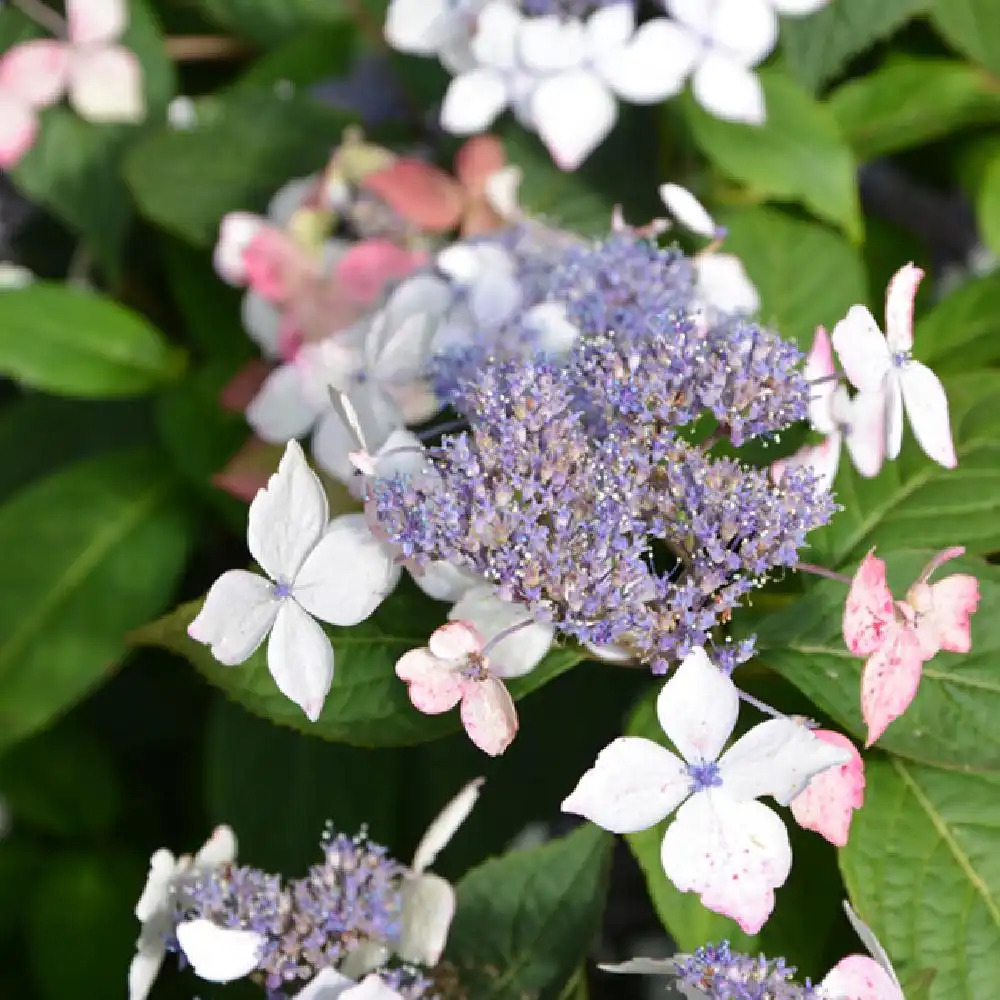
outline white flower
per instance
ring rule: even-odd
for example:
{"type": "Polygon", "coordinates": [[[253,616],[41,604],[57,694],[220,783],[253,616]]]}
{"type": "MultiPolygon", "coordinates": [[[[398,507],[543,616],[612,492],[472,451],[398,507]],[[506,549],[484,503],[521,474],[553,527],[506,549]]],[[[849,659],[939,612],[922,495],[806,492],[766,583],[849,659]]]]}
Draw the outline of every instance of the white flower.
{"type": "Polygon", "coordinates": [[[841,446],[845,443],[853,463],[860,474],[870,478],[879,473],[885,454],[884,403],[877,393],[859,393],[851,400],[846,388],[837,377],[829,335],[823,327],[818,327],[804,369],[805,378],[813,384],[809,408],[809,418],[812,428],[826,437],[820,444],[805,446],[787,459],[779,460],[772,464],[772,475],[777,483],[788,468],[809,466],[825,489],[832,488],[839,465],[841,446]]]}
{"type": "Polygon", "coordinates": [[[698,892],[705,907],[734,918],[746,933],[757,933],[774,907],[774,889],[784,884],[791,867],[791,848],[780,816],[756,800],[767,794],[786,806],[814,775],[849,758],[846,752],[822,741],[792,719],[772,719],[754,727],[719,756],[737,721],[739,696],[731,679],[711,663],[703,649],[696,649],[686,657],[656,699],[659,724],[682,756],[644,738],[619,738],[606,747],[561,807],[615,833],[637,832],[658,823],[676,809],[676,818],[666,829],[660,856],[666,876],[681,890],[698,892]]]}
{"type": "Polygon", "coordinates": [[[142,926],[128,974],[129,1000],[145,1000],[164,960],[166,952],[166,941],[173,931],[172,909],[174,893],[178,886],[235,859],[237,846],[233,831],[225,826],[218,826],[206,843],[193,858],[188,854],[176,859],[169,850],[161,849],[152,855],[146,884],[135,909],[135,914],[142,926]]]}
{"type": "Polygon", "coordinates": [[[766,120],[764,95],[759,80],[753,70],[773,49],[779,33],[774,3],[767,0],[663,0],[665,8],[675,20],[660,52],[661,59],[672,63],[684,76],[691,72],[693,93],[697,101],[713,115],[727,120],[759,125],[766,120]]]}
{"type": "Polygon", "coordinates": [[[442,108],[442,125],[449,131],[464,135],[485,130],[505,107],[511,106],[524,122],[536,130],[559,166],[569,171],[578,167],[609,133],[617,118],[616,96],[635,103],[653,103],[680,92],[688,67],[677,68],[661,51],[671,38],[674,28],[665,18],[654,19],[637,28],[632,3],[615,3],[596,10],[585,22],[556,16],[526,17],[501,0],[494,0],[482,9],[471,45],[477,66],[452,80],[442,108]]]}
{"type": "Polygon", "coordinates": [[[902,442],[904,408],[918,445],[929,457],[946,468],[955,468],[957,461],[951,431],[947,397],[941,382],[930,368],[913,359],[913,310],[916,291],[924,272],[911,263],[898,270],[888,285],[885,305],[886,331],[884,336],[870,311],[863,305],[854,305],[832,331],[832,342],[845,374],[859,392],[858,398],[875,396],[883,406],[886,456],[894,460],[899,454],[902,442]]]}
{"type": "Polygon", "coordinates": [[[467,591],[449,611],[448,618],[453,621],[464,621],[472,624],[490,649],[490,656],[497,676],[507,679],[523,676],[535,668],[550,650],[555,634],[554,626],[532,621],[530,612],[523,606],[501,599],[489,585],[482,584],[467,591]],[[510,632],[505,637],[497,639],[504,632],[510,632]]]}
{"type": "Polygon", "coordinates": [[[659,188],[660,196],[671,215],[687,230],[713,241],[692,259],[696,275],[696,301],[701,307],[725,313],[753,313],[759,311],[760,303],[758,292],[750,280],[740,259],[734,255],[716,252],[725,234],[725,229],[719,226],[695,196],[679,185],[668,183],[659,188]]]}
{"type": "Polygon", "coordinates": [[[250,930],[221,927],[206,919],[200,918],[181,922],[176,929],[176,936],[181,950],[195,973],[201,978],[211,982],[226,983],[245,977],[257,968],[266,939],[263,935],[250,930]]]}
{"type": "Polygon", "coordinates": [[[295,1000],[402,1000],[401,995],[389,987],[378,975],[370,974],[358,983],[333,968],[325,968],[320,971],[306,986],[295,995],[295,1000]]]}
{"type": "Polygon", "coordinates": [[[470,66],[469,43],[475,24],[477,14],[486,0],[390,0],[386,15],[384,34],[389,45],[399,51],[417,55],[437,55],[444,65],[457,72],[470,66]]]}
{"type": "Polygon", "coordinates": [[[431,823],[417,847],[410,870],[402,886],[402,913],[400,938],[395,950],[404,961],[431,967],[437,965],[443,952],[456,904],[454,889],[445,879],[429,871],[436,858],[471,812],[478,798],[484,778],[477,778],[469,783],[451,800],[431,823]]]}
{"type": "Polygon", "coordinates": [[[211,586],[202,609],[187,630],[192,638],[209,646],[216,659],[229,666],[246,661],[270,633],[267,651],[268,667],[281,693],[301,707],[310,720],[316,721],[332,682],[335,654],[328,638],[314,618],[341,626],[351,626],[369,617],[395,585],[400,572],[387,549],[374,539],[362,514],[348,514],[329,521],[327,499],[319,479],[309,467],[298,443],[290,440],[276,472],[251,503],[248,516],[248,549],[270,579],[241,569],[227,572],[211,586]]]}

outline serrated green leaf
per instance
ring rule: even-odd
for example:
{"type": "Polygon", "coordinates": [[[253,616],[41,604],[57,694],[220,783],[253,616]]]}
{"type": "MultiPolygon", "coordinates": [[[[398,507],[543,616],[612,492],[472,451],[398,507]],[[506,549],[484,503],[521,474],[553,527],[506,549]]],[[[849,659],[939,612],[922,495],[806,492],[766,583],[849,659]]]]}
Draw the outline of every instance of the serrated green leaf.
{"type": "MultiPolygon", "coordinates": [[[[689,952],[706,944],[728,940],[736,951],[784,957],[806,974],[816,978],[822,975],[826,941],[837,917],[842,888],[834,870],[834,849],[813,834],[799,830],[785,817],[795,857],[790,879],[777,893],[777,908],[758,935],[746,935],[734,920],[707,909],[696,894],[681,892],[667,879],[659,856],[665,828],[674,820],[672,816],[651,828],[625,837],[643,872],[651,901],[662,923],[681,951],[689,952]],[[799,916],[806,906],[810,911],[809,925],[804,926],[799,916]]],[[[626,729],[626,735],[648,739],[665,746],[669,745],[656,717],[655,702],[660,690],[658,685],[637,704],[626,729]]]]}
{"type": "Polygon", "coordinates": [[[102,398],[140,395],[174,379],[184,369],[184,354],[169,345],[160,332],[143,317],[108,298],[89,291],[55,283],[37,282],[23,288],[4,292],[0,297],[0,371],[31,387],[78,398],[102,398]]]}
{"type": "Polygon", "coordinates": [[[866,281],[860,253],[840,235],[826,226],[773,207],[755,207],[722,212],[719,219],[728,228],[724,250],[742,258],[748,274],[761,294],[761,320],[808,351],[818,324],[831,328],[851,306],[866,299],[866,281]]]}
{"type": "Polygon", "coordinates": [[[995,72],[1000,72],[1000,10],[994,0],[933,0],[930,9],[931,20],[949,43],[964,54],[995,72]]]}
{"type": "Polygon", "coordinates": [[[197,0],[206,14],[223,25],[268,47],[293,36],[298,32],[351,19],[351,8],[342,0],[197,0]]]}
{"type": "MultiPolygon", "coordinates": [[[[1000,505],[996,499],[1000,493],[1000,374],[989,372],[944,378],[958,463],[957,469],[944,469],[922,454],[907,430],[900,458],[886,464],[875,479],[864,479],[853,470],[845,453],[834,486],[835,497],[844,508],[826,526],[811,533],[805,559],[835,566],[856,561],[875,543],[886,549],[964,545],[971,554],[987,554],[1000,548],[1000,505]]],[[[915,347],[918,360],[923,358],[923,347],[918,336],[915,347]]]]}
{"type": "Polygon", "coordinates": [[[781,25],[781,44],[785,64],[794,77],[814,91],[839,74],[851,58],[887,37],[928,6],[929,0],[836,0],[812,15],[802,18],[783,18],[781,25]]]}
{"type": "Polygon", "coordinates": [[[273,725],[219,696],[209,716],[205,740],[205,791],[208,816],[213,823],[228,823],[238,832],[241,860],[270,871],[297,873],[317,862],[317,845],[329,819],[337,831],[352,836],[365,824],[376,842],[392,847],[395,843],[399,785],[403,775],[399,753],[391,749],[360,749],[330,742],[273,725]],[[281,823],[274,823],[274,815],[281,815],[281,823]]]}
{"type": "MultiPolygon", "coordinates": [[[[324,626],[335,650],[336,666],[332,687],[318,721],[311,724],[296,705],[279,693],[268,671],[265,648],[259,649],[244,665],[226,668],[215,660],[208,648],[188,637],[186,629],[201,608],[201,600],[181,606],[169,615],[133,632],[129,640],[138,645],[160,646],[184,657],[210,682],[252,712],[309,734],[358,746],[398,746],[422,743],[460,728],[457,711],[438,716],[424,716],[410,704],[405,685],[395,676],[394,664],[405,651],[425,645],[430,634],[443,618],[444,607],[425,598],[405,582],[370,619],[350,629],[324,626]]],[[[513,697],[519,699],[580,662],[585,657],[578,649],[562,648],[552,650],[533,672],[507,683],[513,697]]]]}
{"type": "Polygon", "coordinates": [[[216,239],[219,222],[227,212],[237,210],[262,210],[275,191],[288,180],[320,169],[351,117],[300,96],[281,98],[269,90],[240,89],[212,103],[204,121],[190,131],[161,130],[140,142],[130,152],[125,165],[126,177],[140,211],[149,219],[190,242],[209,247],[216,239]]]}
{"type": "MultiPolygon", "coordinates": [[[[918,695],[906,712],[889,726],[878,745],[893,753],[925,763],[953,768],[1000,769],[1000,747],[996,739],[996,719],[1000,712],[1000,673],[996,666],[1000,650],[1000,571],[983,561],[967,557],[947,564],[936,576],[936,580],[956,572],[972,573],[979,580],[981,599],[978,611],[972,617],[972,650],[968,655],[941,652],[924,665],[918,695]]],[[[861,741],[865,733],[860,710],[861,671],[865,660],[850,653],[843,640],[842,622],[847,586],[822,580],[786,609],[755,622],[759,658],[805,693],[812,701],[861,741]]],[[[903,595],[929,560],[930,551],[895,551],[879,545],[877,555],[887,561],[890,585],[896,595],[903,595]]]]}
{"type": "Polygon", "coordinates": [[[983,367],[1000,363],[1000,273],[993,273],[967,282],[949,294],[917,321],[914,338],[917,355],[940,375],[965,372],[980,371],[983,367]]]}
{"type": "Polygon", "coordinates": [[[958,1000],[991,995],[1000,976],[1000,856],[995,848],[1000,838],[1000,774],[962,774],[925,767],[892,757],[868,759],[866,770],[866,803],[855,817],[850,841],[839,857],[854,906],[883,943],[904,982],[923,968],[937,971],[928,993],[930,1000],[958,1000]]]}
{"type": "Polygon", "coordinates": [[[589,824],[561,839],[532,850],[518,851],[487,862],[468,873],[457,887],[457,908],[444,958],[455,966],[463,991],[477,1000],[536,1000],[559,997],[588,951],[591,941],[598,929],[603,908],[612,838],[589,824]]]}
{"type": "Polygon", "coordinates": [[[695,140],[702,152],[727,175],[747,185],[753,192],[767,198],[801,202],[817,216],[842,228],[852,240],[861,241],[862,224],[856,186],[854,157],[830,110],[787,76],[772,69],[760,73],[767,106],[767,121],[759,127],[720,120],[701,108],[688,93],[683,106],[695,140]]]}
{"type": "Polygon", "coordinates": [[[952,59],[907,57],[895,60],[866,76],[849,80],[829,97],[829,105],[846,136],[860,159],[868,160],[933,141],[971,125],[1000,120],[1000,91],[995,80],[982,69],[952,59]]]}
{"type": "Polygon", "coordinates": [[[40,729],[90,691],[116,666],[125,652],[124,633],[156,613],[169,599],[184,564],[190,540],[188,519],[178,505],[174,481],[164,472],[159,455],[141,452],[109,455],[81,462],[24,489],[0,507],[0,613],[8,624],[0,641],[0,749],[40,729]]]}

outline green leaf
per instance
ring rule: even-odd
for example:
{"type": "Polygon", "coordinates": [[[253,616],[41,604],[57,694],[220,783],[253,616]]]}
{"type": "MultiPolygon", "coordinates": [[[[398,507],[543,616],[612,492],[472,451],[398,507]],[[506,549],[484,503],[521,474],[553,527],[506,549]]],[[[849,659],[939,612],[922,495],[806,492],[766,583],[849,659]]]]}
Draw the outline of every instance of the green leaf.
{"type": "MultiPolygon", "coordinates": [[[[949,563],[934,578],[939,579],[956,572],[972,573],[979,580],[981,599],[978,611],[972,617],[972,648],[970,654],[939,653],[924,666],[917,696],[905,713],[888,727],[878,746],[897,754],[925,763],[956,768],[1000,768],[1000,747],[996,739],[996,720],[1000,713],[1000,679],[996,667],[1000,649],[1000,570],[978,559],[966,558],[949,563]]],[[[865,660],[848,652],[842,634],[842,618],[847,589],[843,584],[823,580],[783,610],[755,623],[760,659],[787,679],[860,740],[865,733],[860,710],[861,671],[865,660]]],[[[932,554],[928,551],[890,551],[880,546],[876,554],[887,562],[892,592],[901,596],[916,579],[932,554]]],[[[915,538],[923,542],[923,534],[917,531],[915,538]]]]}
{"type": "MultiPolygon", "coordinates": [[[[864,479],[855,472],[845,454],[842,459],[835,484],[836,499],[844,507],[828,525],[810,534],[809,543],[822,562],[834,566],[856,562],[874,543],[886,548],[908,549],[918,545],[939,548],[963,544],[972,554],[986,554],[1000,548],[1000,420],[1000,373],[985,372],[944,379],[958,461],[957,469],[946,470],[923,455],[907,430],[901,457],[886,464],[875,479],[864,479]]],[[[918,359],[924,357],[919,335],[916,342],[918,359]]],[[[807,552],[806,559],[818,561],[807,552]]]]}
{"type": "MultiPolygon", "coordinates": [[[[819,978],[825,971],[825,947],[838,914],[838,902],[842,897],[842,886],[836,874],[834,848],[815,835],[800,830],[785,816],[795,858],[790,879],[777,893],[777,907],[759,935],[746,935],[734,920],[707,909],[696,894],[681,892],[666,878],[660,858],[660,849],[666,827],[674,820],[672,816],[651,828],[625,837],[643,872],[651,901],[662,923],[681,951],[689,952],[706,944],[728,940],[734,949],[751,954],[781,955],[807,975],[819,978]],[[802,923],[801,912],[810,911],[808,926],[802,923]]],[[[662,745],[667,742],[656,716],[655,702],[661,688],[659,684],[638,703],[627,726],[626,735],[648,739],[662,745]]]]}
{"type": "MultiPolygon", "coordinates": [[[[254,87],[260,89],[291,84],[296,87],[305,87],[318,82],[349,74],[356,51],[356,31],[350,22],[345,21],[337,24],[316,26],[303,33],[294,35],[286,42],[266,53],[254,62],[235,87],[254,87]]],[[[281,10],[288,10],[289,3],[281,2],[281,10]]]]}
{"type": "Polygon", "coordinates": [[[932,0],[837,0],[811,16],[800,18],[783,18],[781,24],[781,44],[785,65],[797,80],[815,91],[842,71],[850,59],[890,35],[916,15],[923,12],[932,0]]]}
{"type": "Polygon", "coordinates": [[[866,282],[861,256],[841,235],[825,226],[774,207],[753,207],[721,213],[720,220],[728,228],[724,251],[734,253],[743,260],[748,274],[760,293],[762,302],[761,319],[787,338],[793,339],[805,350],[809,350],[817,325],[822,324],[830,329],[852,305],[866,300],[866,282]]]}
{"type": "Polygon", "coordinates": [[[933,1000],[958,1000],[991,995],[1000,976],[1000,859],[995,848],[1000,838],[1000,774],[962,774],[921,766],[896,758],[871,758],[866,765],[866,804],[855,817],[850,841],[841,854],[841,865],[854,905],[885,946],[904,982],[920,970],[935,969],[936,975],[927,995],[933,1000]]]}
{"type": "Polygon", "coordinates": [[[108,298],[84,290],[56,283],[39,282],[0,294],[0,371],[29,386],[72,397],[115,397],[139,395],[175,378],[184,367],[184,355],[167,343],[158,330],[142,317],[108,298]]]}
{"type": "Polygon", "coordinates": [[[1000,364],[1000,272],[969,281],[945,297],[917,321],[914,338],[918,357],[931,366],[939,375],[978,371],[986,366],[1000,364]]]}
{"type": "Polygon", "coordinates": [[[949,43],[961,52],[996,73],[1000,73],[1000,8],[991,0],[933,0],[930,11],[932,21],[949,43]]]}
{"type": "Polygon", "coordinates": [[[512,125],[503,132],[503,141],[509,162],[521,168],[522,179],[518,189],[518,202],[530,214],[552,219],[558,225],[582,234],[595,236],[608,234],[614,202],[596,189],[590,181],[586,165],[581,171],[567,173],[558,169],[552,161],[551,156],[538,139],[519,126],[512,125]]]}
{"type": "Polygon", "coordinates": [[[983,242],[995,254],[1000,252],[1000,155],[990,161],[985,170],[976,198],[976,211],[983,242]]]}
{"type": "Polygon", "coordinates": [[[74,725],[63,724],[19,744],[0,758],[0,794],[16,817],[18,828],[24,825],[69,839],[100,836],[109,833],[121,811],[123,789],[113,761],[107,749],[89,732],[74,725]]]}
{"type": "Polygon", "coordinates": [[[122,634],[157,613],[171,596],[190,544],[188,520],[178,505],[173,482],[164,472],[161,457],[148,452],[109,455],[78,463],[21,491],[0,508],[0,613],[8,624],[0,641],[0,749],[42,728],[96,686],[120,661],[126,649],[122,634]]]}
{"type": "Polygon", "coordinates": [[[243,532],[246,519],[246,503],[221,490],[212,479],[238,451],[251,436],[243,414],[223,411],[220,402],[220,393],[234,373],[226,364],[218,364],[196,371],[176,386],[161,394],[156,401],[156,422],[160,437],[178,472],[221,513],[236,532],[243,532]]]}
{"type": "Polygon", "coordinates": [[[470,872],[457,886],[457,908],[444,957],[457,968],[464,994],[480,1000],[530,1000],[559,997],[585,957],[598,928],[603,909],[612,838],[589,824],[561,839],[532,850],[517,851],[486,862],[470,872]]]}
{"type": "MultiPolygon", "coordinates": [[[[126,148],[139,136],[146,125],[95,125],[82,120],[72,109],[64,104],[43,112],[42,127],[34,146],[11,173],[18,187],[36,202],[44,206],[69,227],[81,233],[106,270],[114,276],[117,272],[131,213],[128,192],[121,176],[120,161],[126,148]]],[[[147,121],[160,121],[174,90],[174,68],[165,51],[161,32],[146,0],[130,0],[129,23],[122,43],[137,55],[142,67],[144,91],[148,108],[147,121]]]]}
{"type": "Polygon", "coordinates": [[[241,363],[260,357],[260,352],[243,327],[241,317],[241,301],[243,293],[222,281],[214,270],[211,253],[164,234],[160,244],[162,262],[165,275],[184,326],[187,341],[209,359],[228,362],[234,372],[241,363]]]}
{"type": "Polygon", "coordinates": [[[52,396],[32,394],[8,402],[0,411],[0,500],[44,474],[52,472],[71,461],[110,451],[149,443],[155,435],[147,400],[81,401],[52,396]]]}
{"type": "Polygon", "coordinates": [[[206,797],[210,821],[229,824],[238,832],[241,860],[270,871],[298,872],[317,862],[317,848],[326,820],[332,821],[337,831],[352,835],[366,824],[374,840],[392,847],[395,842],[399,784],[402,779],[399,752],[393,749],[362,749],[329,742],[268,723],[219,697],[209,717],[205,739],[206,797]],[[275,815],[281,815],[281,823],[274,822],[275,815]]]}
{"type": "Polygon", "coordinates": [[[760,73],[767,105],[767,120],[761,127],[723,121],[706,112],[688,93],[684,106],[697,146],[725,173],[748,186],[753,193],[766,198],[801,202],[818,217],[841,227],[854,242],[862,239],[862,224],[856,186],[854,157],[830,110],[788,77],[773,70],[760,73]]]}
{"type": "Polygon", "coordinates": [[[868,75],[848,81],[830,96],[829,106],[860,160],[868,160],[933,141],[971,125],[1000,120],[1000,90],[988,73],[974,66],[951,59],[906,57],[894,60],[868,75]]]}
{"type": "Polygon", "coordinates": [[[228,28],[269,47],[299,32],[348,20],[351,14],[351,7],[342,0],[198,0],[206,14],[228,28]]]}
{"type": "Polygon", "coordinates": [[[82,983],[86,983],[87,994],[96,997],[111,997],[121,994],[123,976],[133,955],[137,926],[132,910],[144,878],[146,866],[143,859],[116,852],[113,856],[73,855],[50,857],[41,878],[26,901],[28,909],[28,958],[33,970],[40,1000],[62,1000],[80,991],[82,983]]]}
{"type": "MultiPolygon", "coordinates": [[[[325,627],[335,650],[336,667],[332,687],[319,720],[310,724],[299,708],[278,691],[266,665],[266,650],[262,647],[245,663],[235,668],[218,664],[208,648],[188,637],[186,629],[201,608],[201,600],[182,605],[169,615],[131,633],[132,643],[166,648],[186,658],[210,682],[252,712],[310,734],[359,746],[397,746],[421,743],[459,729],[458,711],[439,716],[424,716],[410,704],[405,684],[396,677],[393,666],[405,651],[425,645],[430,634],[443,618],[444,607],[425,598],[405,580],[395,594],[368,620],[352,628],[325,627]]],[[[578,649],[562,648],[552,650],[532,672],[507,684],[514,699],[521,698],[580,662],[585,657],[578,649]]]]}
{"type": "Polygon", "coordinates": [[[321,169],[344,127],[350,122],[350,117],[300,96],[282,98],[268,91],[240,89],[222,98],[200,103],[198,127],[182,132],[165,129],[148,137],[132,149],[125,165],[126,178],[141,212],[149,219],[190,242],[209,247],[215,241],[220,220],[230,210],[262,210],[278,188],[292,178],[321,169]]]}

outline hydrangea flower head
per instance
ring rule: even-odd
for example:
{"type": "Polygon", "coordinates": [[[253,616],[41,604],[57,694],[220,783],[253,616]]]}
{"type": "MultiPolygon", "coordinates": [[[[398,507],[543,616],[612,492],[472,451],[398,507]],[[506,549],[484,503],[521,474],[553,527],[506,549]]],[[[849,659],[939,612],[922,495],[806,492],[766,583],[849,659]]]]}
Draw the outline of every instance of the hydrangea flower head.
{"type": "Polygon", "coordinates": [[[549,279],[550,298],[531,310],[550,308],[571,331],[575,342],[563,353],[489,353],[457,379],[447,398],[471,427],[427,450],[428,476],[420,483],[404,476],[370,482],[369,504],[387,539],[418,566],[442,561],[481,578],[505,601],[526,607],[533,620],[588,644],[625,646],[659,672],[710,639],[711,630],[777,567],[792,566],[808,532],[832,515],[833,502],[807,470],[793,470],[775,487],[763,471],[746,468],[735,459],[715,458],[680,432],[707,417],[733,445],[775,433],[806,415],[810,393],[797,348],[754,323],[724,315],[696,324],[689,311],[695,294],[691,267],[685,258],[624,232],[593,245],[569,244],[549,279]]]}

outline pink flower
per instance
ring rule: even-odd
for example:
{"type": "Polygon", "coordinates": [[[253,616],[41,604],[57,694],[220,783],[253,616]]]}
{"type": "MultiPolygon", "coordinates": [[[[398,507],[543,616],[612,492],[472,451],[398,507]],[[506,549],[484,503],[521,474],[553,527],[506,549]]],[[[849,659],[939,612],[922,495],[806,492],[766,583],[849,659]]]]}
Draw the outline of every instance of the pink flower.
{"type": "Polygon", "coordinates": [[[503,186],[495,183],[509,170],[502,144],[494,136],[477,136],[467,141],[455,156],[455,178],[439,168],[416,159],[401,157],[385,167],[367,174],[361,183],[364,188],[377,195],[403,218],[429,233],[446,232],[458,227],[465,236],[489,232],[503,225],[507,199],[498,197],[503,186]]]}
{"type": "Polygon", "coordinates": [[[868,956],[850,955],[841,960],[828,974],[820,984],[826,995],[833,997],[842,997],[846,1000],[905,1000],[900,986],[880,964],[868,956]]]}
{"type": "Polygon", "coordinates": [[[861,563],[851,585],[843,615],[843,632],[846,644],[852,653],[868,658],[862,673],[862,712],[868,731],[866,746],[870,746],[882,735],[889,724],[903,713],[915,697],[924,663],[942,649],[967,653],[971,647],[969,618],[979,603],[978,583],[974,577],[958,573],[932,585],[927,582],[930,575],[945,562],[965,553],[962,547],[945,550],[933,558],[908,593],[906,601],[895,602],[887,585],[885,563],[870,552],[861,563]]]}
{"type": "Polygon", "coordinates": [[[508,691],[485,655],[483,638],[469,622],[454,621],[437,628],[430,638],[428,646],[406,652],[396,664],[396,674],[407,683],[411,702],[419,710],[427,714],[441,714],[461,704],[460,713],[463,724],[472,742],[487,754],[495,756],[503,753],[516,735],[518,724],[516,709],[508,691]]]}
{"type": "Polygon", "coordinates": [[[141,67],[135,55],[127,49],[116,44],[128,22],[124,0],[66,0],[68,42],[45,39],[34,40],[14,46],[0,60],[0,167],[14,166],[34,143],[38,129],[38,111],[57,102],[68,91],[70,102],[80,116],[94,123],[139,122],[145,115],[141,67]]]}
{"type": "Polygon", "coordinates": [[[843,847],[847,844],[853,812],[863,805],[865,782],[863,761],[850,740],[838,732],[819,729],[813,731],[814,736],[831,745],[843,748],[851,754],[851,759],[846,763],[833,767],[814,776],[805,789],[791,801],[790,807],[795,819],[803,828],[815,831],[836,846],[843,847]]]}

